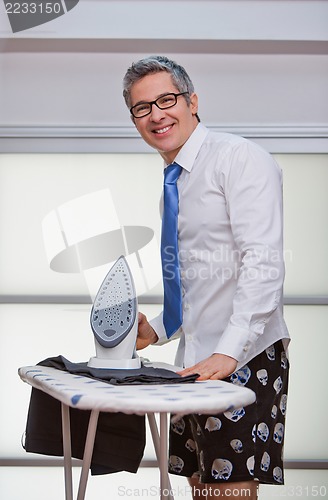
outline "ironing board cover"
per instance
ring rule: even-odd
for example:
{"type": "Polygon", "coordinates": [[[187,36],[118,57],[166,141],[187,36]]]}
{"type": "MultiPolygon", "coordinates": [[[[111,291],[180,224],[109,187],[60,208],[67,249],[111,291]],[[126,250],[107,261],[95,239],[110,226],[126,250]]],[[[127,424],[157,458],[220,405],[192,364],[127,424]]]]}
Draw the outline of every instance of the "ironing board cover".
{"type": "Polygon", "coordinates": [[[19,375],[22,380],[54,397],[68,406],[86,410],[97,409],[101,411],[116,412],[141,415],[152,412],[169,412],[181,415],[198,412],[206,414],[230,411],[251,403],[255,401],[255,394],[250,390],[227,382],[210,380],[191,383],[182,383],[155,385],[129,385],[119,386],[58,370],[54,368],[36,365],[19,368],[19,375]]]}

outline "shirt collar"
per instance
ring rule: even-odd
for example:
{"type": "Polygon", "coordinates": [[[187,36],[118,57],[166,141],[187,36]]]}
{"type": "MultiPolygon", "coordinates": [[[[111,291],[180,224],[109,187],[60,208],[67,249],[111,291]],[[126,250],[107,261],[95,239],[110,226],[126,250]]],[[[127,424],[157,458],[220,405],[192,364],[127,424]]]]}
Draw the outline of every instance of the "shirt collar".
{"type": "MultiPolygon", "coordinates": [[[[196,158],[204,140],[209,131],[202,123],[199,123],[193,132],[183,146],[173,161],[177,163],[182,167],[189,172],[191,171],[196,158]]],[[[165,163],[164,167],[168,166],[165,163]]]]}

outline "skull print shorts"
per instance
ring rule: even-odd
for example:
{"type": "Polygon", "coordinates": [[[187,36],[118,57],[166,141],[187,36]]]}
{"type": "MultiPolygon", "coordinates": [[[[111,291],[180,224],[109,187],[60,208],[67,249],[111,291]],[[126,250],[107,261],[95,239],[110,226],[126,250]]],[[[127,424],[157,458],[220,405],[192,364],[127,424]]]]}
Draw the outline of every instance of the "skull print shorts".
{"type": "Polygon", "coordinates": [[[190,477],[198,476],[201,483],[235,482],[256,479],[263,484],[284,484],[282,454],[283,450],[289,364],[281,339],[260,354],[225,380],[251,389],[256,393],[257,399],[252,405],[215,415],[189,414],[170,426],[169,473],[190,477]]]}

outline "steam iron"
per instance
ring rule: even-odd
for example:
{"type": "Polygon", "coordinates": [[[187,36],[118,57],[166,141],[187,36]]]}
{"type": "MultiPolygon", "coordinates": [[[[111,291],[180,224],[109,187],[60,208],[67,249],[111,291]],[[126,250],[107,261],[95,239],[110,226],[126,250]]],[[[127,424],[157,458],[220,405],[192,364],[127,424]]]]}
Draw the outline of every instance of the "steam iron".
{"type": "Polygon", "coordinates": [[[90,316],[90,321],[95,340],[96,356],[91,358],[88,363],[88,367],[103,368],[135,369],[141,367],[141,359],[137,356],[135,348],[138,328],[138,306],[132,274],[125,258],[120,256],[108,273],[99,289],[94,301],[90,316]]]}

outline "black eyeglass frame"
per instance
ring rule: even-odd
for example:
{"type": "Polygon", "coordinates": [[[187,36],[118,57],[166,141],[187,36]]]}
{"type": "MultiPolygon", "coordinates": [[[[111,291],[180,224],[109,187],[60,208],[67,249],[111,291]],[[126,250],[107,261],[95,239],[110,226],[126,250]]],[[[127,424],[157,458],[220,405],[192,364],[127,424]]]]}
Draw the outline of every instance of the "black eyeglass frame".
{"type": "Polygon", "coordinates": [[[152,112],[152,106],[155,104],[159,109],[163,110],[168,109],[175,106],[177,103],[177,99],[179,96],[189,94],[188,90],[187,92],[176,93],[170,92],[161,96],[155,100],[154,101],[137,103],[137,104],[130,108],[130,112],[134,118],[138,118],[136,119],[142,118],[148,115],[152,112]],[[141,116],[137,116],[133,113],[133,109],[142,104],[146,104],[150,106],[149,112],[141,116]],[[174,104],[168,105],[170,106],[160,107],[157,101],[167,96],[174,96],[175,100],[174,104]]]}

